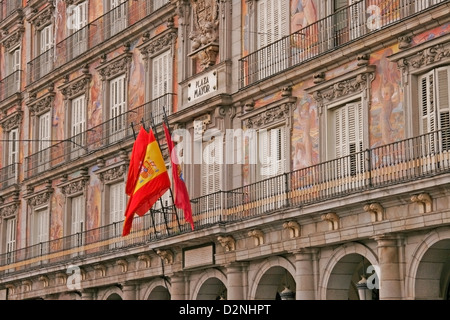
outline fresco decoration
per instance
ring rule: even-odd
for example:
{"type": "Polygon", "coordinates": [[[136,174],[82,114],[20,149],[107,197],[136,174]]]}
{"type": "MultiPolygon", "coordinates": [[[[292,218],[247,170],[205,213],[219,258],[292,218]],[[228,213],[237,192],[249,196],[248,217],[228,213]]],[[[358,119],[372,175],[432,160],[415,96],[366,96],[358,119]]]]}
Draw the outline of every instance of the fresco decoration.
{"type": "MultiPolygon", "coordinates": [[[[49,240],[59,239],[63,240],[62,239],[64,235],[63,232],[64,220],[63,216],[65,211],[65,197],[60,192],[59,188],[54,188],[55,191],[51,194],[50,213],[49,211],[50,217],[50,231],[49,240]]],[[[51,241],[50,246],[51,244],[51,251],[54,252],[58,250],[62,249],[62,241],[51,241]]]]}
{"type": "Polygon", "coordinates": [[[428,41],[446,34],[449,33],[450,29],[450,23],[447,23],[440,26],[424,32],[415,36],[411,39],[411,46],[416,46],[424,42],[428,41]]]}
{"type": "Polygon", "coordinates": [[[130,44],[130,51],[135,51],[132,57],[130,68],[130,73],[128,89],[128,110],[131,110],[144,104],[145,100],[145,87],[144,87],[146,83],[145,78],[145,74],[144,63],[141,55],[138,50],[134,50],[137,44],[138,40],[136,40],[130,44]]]}
{"type": "Polygon", "coordinates": [[[319,162],[319,125],[317,107],[316,103],[313,97],[306,93],[304,89],[313,85],[312,80],[308,80],[293,87],[292,94],[297,97],[297,102],[293,114],[292,128],[291,147],[291,166],[292,170],[296,170],[308,167],[319,162]]]}
{"type": "Polygon", "coordinates": [[[398,46],[396,45],[371,54],[370,59],[370,64],[376,66],[376,75],[371,88],[371,102],[369,123],[370,139],[369,143],[371,148],[391,143],[405,138],[405,125],[403,96],[400,83],[401,79],[400,71],[395,63],[389,61],[388,57],[398,51],[398,46]]]}
{"type": "Polygon", "coordinates": [[[101,219],[100,215],[101,213],[101,193],[102,195],[101,186],[101,182],[99,179],[97,174],[94,174],[95,171],[98,170],[98,166],[94,166],[90,171],[89,175],[90,179],[89,184],[87,189],[87,193],[86,222],[86,230],[90,230],[95,229],[100,227],[100,223],[101,219]]]}
{"type": "Polygon", "coordinates": [[[290,32],[293,33],[316,22],[318,18],[316,0],[291,0],[291,23],[290,32]]]}

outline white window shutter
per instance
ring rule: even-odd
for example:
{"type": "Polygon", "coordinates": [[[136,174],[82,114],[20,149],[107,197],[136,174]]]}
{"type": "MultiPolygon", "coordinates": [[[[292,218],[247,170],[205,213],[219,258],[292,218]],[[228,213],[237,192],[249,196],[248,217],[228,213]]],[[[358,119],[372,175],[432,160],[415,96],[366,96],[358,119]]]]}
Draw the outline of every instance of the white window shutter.
{"type": "Polygon", "coordinates": [[[152,99],[155,99],[164,95],[171,91],[172,71],[172,61],[170,49],[152,59],[152,86],[152,99]]]}
{"type": "Polygon", "coordinates": [[[450,67],[443,67],[437,69],[437,86],[436,84],[437,92],[437,103],[438,125],[438,129],[442,130],[440,134],[440,138],[442,151],[450,151],[450,95],[449,97],[450,89],[450,80],[449,82],[450,74],[450,67]]]}
{"type": "Polygon", "coordinates": [[[85,213],[84,206],[84,197],[83,195],[72,198],[71,203],[72,201],[71,215],[72,213],[72,234],[74,234],[85,231],[84,230],[84,217],[85,213]]]}
{"type": "Polygon", "coordinates": [[[71,113],[71,134],[76,144],[72,147],[78,149],[79,146],[85,144],[82,138],[82,134],[86,129],[86,116],[85,95],[82,95],[72,100],[71,113]]]}
{"type": "Polygon", "coordinates": [[[7,253],[12,252],[15,250],[16,236],[16,218],[11,218],[6,220],[6,251],[7,253]]]}
{"type": "Polygon", "coordinates": [[[18,162],[18,129],[16,128],[17,129],[12,129],[9,133],[9,144],[8,165],[10,165],[14,164],[18,162]]]}
{"type": "Polygon", "coordinates": [[[110,186],[110,223],[121,222],[124,218],[125,203],[124,194],[124,187],[123,183],[118,183],[110,186]]]}
{"type": "Polygon", "coordinates": [[[39,117],[39,135],[38,133],[39,139],[39,151],[41,151],[49,147],[50,146],[50,142],[51,136],[50,131],[51,125],[50,121],[51,119],[50,115],[50,111],[39,117]]]}

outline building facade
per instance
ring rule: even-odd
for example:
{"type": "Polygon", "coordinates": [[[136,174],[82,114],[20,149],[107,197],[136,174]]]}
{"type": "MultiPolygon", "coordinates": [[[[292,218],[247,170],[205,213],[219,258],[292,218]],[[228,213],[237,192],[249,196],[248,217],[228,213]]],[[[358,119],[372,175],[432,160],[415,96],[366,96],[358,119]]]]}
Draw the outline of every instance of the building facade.
{"type": "Polygon", "coordinates": [[[0,149],[0,299],[155,300],[230,300],[291,299],[304,300],[412,299],[449,300],[450,296],[450,2],[441,0],[292,0],[288,1],[266,0],[1,0],[0,5],[0,149]],[[171,173],[170,160],[161,124],[167,118],[191,201],[195,229],[185,222],[183,211],[173,205],[173,190],[163,195],[146,215],[135,216],[131,233],[122,238],[122,226],[127,200],[125,190],[133,142],[140,127],[152,128],[171,173]]]}

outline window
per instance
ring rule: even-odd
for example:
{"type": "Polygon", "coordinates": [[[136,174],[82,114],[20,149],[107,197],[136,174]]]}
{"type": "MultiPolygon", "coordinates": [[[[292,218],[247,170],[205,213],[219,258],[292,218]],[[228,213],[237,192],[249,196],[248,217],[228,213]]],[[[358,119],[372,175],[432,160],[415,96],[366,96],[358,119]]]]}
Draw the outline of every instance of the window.
{"type": "Polygon", "coordinates": [[[201,166],[201,191],[202,195],[206,195],[220,191],[221,186],[221,182],[222,146],[217,145],[219,140],[220,139],[216,138],[211,141],[203,142],[203,160],[201,166]]]}
{"type": "Polygon", "coordinates": [[[289,35],[289,5],[287,1],[271,0],[259,0],[257,3],[258,34],[257,41],[257,48],[259,49],[276,41],[285,36],[289,35]]]}
{"type": "Polygon", "coordinates": [[[39,137],[38,146],[38,171],[41,172],[49,168],[50,160],[50,155],[51,123],[51,118],[50,111],[38,116],[38,139],[39,137]]]}
{"type": "Polygon", "coordinates": [[[13,181],[17,181],[18,167],[17,169],[19,146],[18,129],[17,128],[10,130],[8,133],[8,146],[7,163],[8,169],[7,174],[7,178],[8,184],[13,181]]]}
{"type": "Polygon", "coordinates": [[[107,23],[109,27],[109,32],[110,32],[109,36],[113,36],[126,28],[128,20],[127,18],[128,8],[128,2],[125,0],[107,0],[109,3],[109,11],[106,17],[107,23]]]}
{"type": "Polygon", "coordinates": [[[163,97],[167,94],[171,92],[172,88],[172,58],[171,51],[169,50],[153,58],[152,69],[152,113],[156,124],[162,123],[163,119],[163,107],[165,107],[166,114],[169,115],[171,110],[168,107],[170,106],[169,102],[170,96],[163,97]]]}
{"type": "Polygon", "coordinates": [[[284,203],[284,196],[286,189],[286,185],[285,176],[281,175],[287,170],[286,161],[287,144],[286,137],[286,127],[277,127],[269,129],[260,129],[257,136],[258,141],[257,146],[258,151],[257,154],[258,164],[256,167],[256,176],[258,183],[256,186],[257,192],[256,196],[258,200],[271,199],[271,201],[267,201],[262,208],[266,211],[282,207],[284,203]]]}
{"type": "Polygon", "coordinates": [[[71,146],[70,150],[71,158],[76,158],[80,156],[83,151],[83,147],[85,144],[86,117],[86,105],[85,107],[86,102],[85,95],[82,95],[71,100],[71,105],[70,124],[71,146]]]}
{"type": "Polygon", "coordinates": [[[330,110],[331,114],[330,120],[334,123],[330,123],[329,138],[333,142],[328,149],[329,159],[337,159],[335,174],[337,174],[337,178],[346,178],[363,172],[364,168],[363,141],[363,118],[362,105],[361,101],[354,101],[330,110]]]}
{"type": "MultiPolygon", "coordinates": [[[[71,209],[70,207],[71,213],[71,235],[75,235],[84,231],[85,225],[85,208],[84,197],[85,196],[82,195],[71,198],[71,209]]],[[[80,236],[78,237],[74,237],[72,242],[73,246],[79,246],[83,244],[82,238],[84,237],[80,236]]]]}
{"type": "Polygon", "coordinates": [[[71,57],[74,58],[79,55],[86,51],[87,47],[87,28],[84,27],[87,25],[88,17],[87,11],[88,9],[88,1],[85,1],[73,7],[70,12],[71,23],[67,25],[72,34],[70,39],[72,44],[71,49],[71,57]]]}
{"type": "Polygon", "coordinates": [[[48,252],[49,230],[49,211],[47,207],[43,209],[36,209],[33,214],[31,224],[31,233],[32,245],[36,247],[34,249],[36,254],[44,254],[48,252]],[[36,245],[42,244],[40,247],[36,245]]]}
{"type": "Polygon", "coordinates": [[[15,263],[14,262],[14,255],[13,253],[16,248],[16,218],[14,217],[15,218],[10,218],[6,220],[6,244],[7,264],[15,263]]]}
{"type": "Polygon", "coordinates": [[[7,65],[8,75],[7,81],[5,85],[6,91],[6,97],[10,96],[15,93],[20,91],[20,80],[21,58],[21,51],[19,47],[8,54],[7,61],[7,65]]]}
{"type": "Polygon", "coordinates": [[[258,134],[258,157],[260,165],[256,176],[259,177],[259,180],[264,179],[284,173],[286,168],[286,146],[285,127],[279,127],[268,130],[260,130],[258,134]]]}
{"type": "Polygon", "coordinates": [[[115,78],[110,81],[110,143],[116,142],[124,137],[126,126],[126,114],[123,113],[126,111],[126,92],[127,94],[125,79],[125,74],[115,78]]]}
{"type": "Polygon", "coordinates": [[[334,18],[334,22],[335,38],[334,45],[337,46],[345,43],[362,35],[365,25],[365,14],[364,1],[356,0],[333,0],[334,18]]]}
{"type": "Polygon", "coordinates": [[[450,100],[449,96],[450,88],[449,83],[450,67],[441,67],[432,70],[424,74],[419,77],[419,97],[418,95],[420,121],[419,126],[420,130],[419,134],[426,134],[426,142],[422,143],[424,155],[434,155],[442,152],[446,152],[450,151],[450,100]]]}
{"type": "MultiPolygon", "coordinates": [[[[258,66],[259,70],[258,74],[260,79],[267,77],[281,69],[285,68],[287,66],[276,65],[286,63],[282,56],[287,50],[288,48],[278,47],[276,57],[270,48],[263,49],[266,46],[280,39],[284,36],[289,35],[289,5],[288,1],[270,0],[259,0],[257,3],[257,49],[261,49],[258,53],[258,66]]],[[[281,45],[285,45],[284,41],[281,45]]]]}
{"type": "MultiPolygon", "coordinates": [[[[109,187],[109,224],[111,225],[110,232],[110,237],[117,237],[121,236],[122,232],[126,201],[125,196],[125,186],[123,182],[112,184],[109,187]]],[[[115,243],[110,246],[113,247],[120,246],[120,243],[115,243]]]]}
{"type": "Polygon", "coordinates": [[[170,1],[168,0],[147,0],[147,14],[149,14],[157,10],[163,6],[170,1]]]}
{"type": "Polygon", "coordinates": [[[50,72],[52,68],[53,58],[53,53],[51,49],[53,44],[53,38],[52,25],[48,25],[42,29],[39,33],[39,49],[40,47],[39,56],[39,63],[40,75],[41,77],[45,75],[50,72]]]}

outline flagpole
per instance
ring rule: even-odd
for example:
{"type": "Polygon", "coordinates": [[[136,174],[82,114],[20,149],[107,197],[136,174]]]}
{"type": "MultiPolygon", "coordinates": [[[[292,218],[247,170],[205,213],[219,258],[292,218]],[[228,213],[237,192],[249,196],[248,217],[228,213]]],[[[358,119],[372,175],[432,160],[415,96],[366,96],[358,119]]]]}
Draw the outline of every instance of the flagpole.
{"type": "MultiPolygon", "coordinates": [[[[154,124],[152,112],[150,110],[150,124],[155,136],[156,141],[157,141],[159,149],[161,150],[161,146],[159,140],[155,124],[154,124]]],[[[167,223],[166,210],[163,202],[161,196],[159,199],[161,204],[161,208],[163,213],[165,223],[168,234],[170,234],[169,228],[167,223]]],[[[169,187],[170,192],[171,192],[171,188],[169,187]]],[[[177,215],[177,219],[178,221],[178,217],[177,215]]]]}
{"type": "MultiPolygon", "coordinates": [[[[150,215],[151,223],[153,227],[156,238],[157,236],[156,226],[155,223],[154,218],[153,216],[154,212],[152,208],[149,209],[150,215]]],[[[136,135],[134,127],[134,123],[132,122],[131,121],[131,126],[133,133],[134,138],[136,141],[136,135]]],[[[141,122],[141,124],[145,131],[145,126],[144,119],[142,119],[141,122]]],[[[128,202],[127,207],[129,204],[128,202]]]]}
{"type": "MultiPolygon", "coordinates": [[[[170,130],[170,128],[168,120],[165,109],[164,105],[163,107],[163,121],[166,125],[167,129],[169,133],[169,135],[171,135],[170,130]]],[[[170,189],[171,196],[174,206],[176,213],[178,225],[181,229],[178,215],[177,208],[175,204],[175,201],[172,190],[170,189]]],[[[171,153],[170,155],[169,153],[169,157],[172,157],[171,153]]],[[[172,170],[174,169],[173,167],[172,170]]]]}

